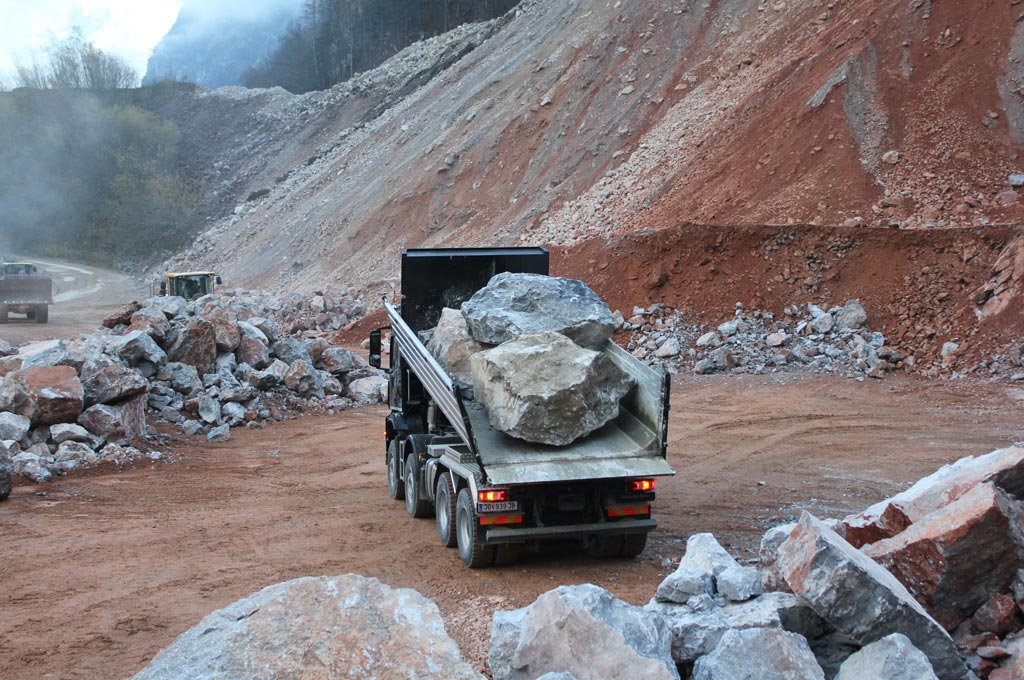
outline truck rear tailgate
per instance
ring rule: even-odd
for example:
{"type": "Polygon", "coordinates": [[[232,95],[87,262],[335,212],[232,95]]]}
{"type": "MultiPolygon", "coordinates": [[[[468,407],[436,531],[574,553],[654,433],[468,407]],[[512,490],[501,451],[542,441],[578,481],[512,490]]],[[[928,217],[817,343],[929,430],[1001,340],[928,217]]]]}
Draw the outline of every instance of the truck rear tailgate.
{"type": "Polygon", "coordinates": [[[476,402],[466,402],[465,406],[489,483],[496,485],[508,485],[613,478],[670,475],[675,473],[662,456],[658,436],[625,411],[614,421],[588,436],[569,445],[558,447],[529,443],[509,436],[494,429],[489,422],[484,408],[476,402]]]}
{"type": "Polygon", "coordinates": [[[0,277],[0,304],[14,305],[19,304],[52,304],[52,283],[50,278],[18,276],[0,277]]]}

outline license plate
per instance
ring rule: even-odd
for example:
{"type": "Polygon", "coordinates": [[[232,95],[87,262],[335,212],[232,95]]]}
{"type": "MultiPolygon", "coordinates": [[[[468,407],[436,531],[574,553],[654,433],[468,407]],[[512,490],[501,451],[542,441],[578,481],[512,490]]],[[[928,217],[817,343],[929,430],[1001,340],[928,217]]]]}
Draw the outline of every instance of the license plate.
{"type": "Polygon", "coordinates": [[[512,501],[510,502],[484,502],[478,503],[478,513],[500,512],[517,511],[519,508],[517,501],[512,501]]]}

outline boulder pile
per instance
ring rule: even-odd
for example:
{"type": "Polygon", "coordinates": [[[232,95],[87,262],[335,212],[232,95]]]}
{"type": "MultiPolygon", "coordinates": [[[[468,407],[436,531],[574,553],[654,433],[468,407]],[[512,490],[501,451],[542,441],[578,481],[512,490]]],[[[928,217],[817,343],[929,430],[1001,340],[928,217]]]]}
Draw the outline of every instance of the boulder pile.
{"type": "Polygon", "coordinates": [[[916,483],[911,489],[845,520],[824,522],[804,512],[797,523],[774,528],[765,534],[757,567],[740,565],[710,534],[692,535],[676,570],[664,579],[650,603],[640,609],[614,599],[612,595],[593,585],[559,587],[524,609],[494,614],[489,661],[494,680],[563,672],[573,677],[621,677],[614,672],[591,674],[590,659],[598,663],[625,644],[631,647],[632,667],[644,660],[662,660],[650,673],[661,678],[669,660],[680,677],[707,680],[742,678],[830,680],[1007,680],[1024,676],[1024,496],[1024,448],[1010,448],[959,461],[916,483]],[[573,658],[564,651],[580,649],[588,651],[573,658]],[[661,643],[668,628],[668,649],[661,643]]]}
{"type": "Polygon", "coordinates": [[[620,401],[633,386],[633,380],[597,349],[609,340],[617,324],[608,306],[581,281],[531,274],[502,273],[493,277],[490,282],[462,305],[461,310],[444,309],[437,327],[431,331],[427,347],[450,376],[463,387],[473,387],[473,397],[484,406],[492,427],[506,434],[534,443],[562,446],[584,437],[618,416],[620,401]]]}
{"type": "Polygon", "coordinates": [[[15,472],[38,483],[80,467],[111,461],[120,465],[141,457],[160,460],[165,454],[150,450],[155,438],[148,419],[176,425],[187,435],[205,435],[213,442],[228,440],[231,427],[254,426],[301,412],[330,412],[357,404],[381,402],[387,381],[358,357],[324,339],[324,332],[338,329],[363,315],[365,307],[342,290],[332,289],[304,297],[232,291],[209,295],[190,303],[179,297],[159,297],[129,304],[104,320],[103,326],[92,334],[5,350],[0,362],[0,493],[7,454],[15,472]]]}
{"type": "Polygon", "coordinates": [[[660,304],[645,308],[635,307],[632,316],[624,321],[622,329],[632,332],[626,348],[638,358],[652,364],[658,364],[673,372],[686,371],[702,374],[731,371],[755,374],[785,371],[801,371],[842,375],[853,378],[882,378],[886,372],[913,369],[916,365],[915,357],[889,345],[884,335],[867,329],[868,315],[858,300],[851,300],[842,305],[827,309],[811,304],[787,306],[781,318],[770,312],[748,311],[738,303],[733,317],[713,327],[692,324],[684,314],[660,304]]]}

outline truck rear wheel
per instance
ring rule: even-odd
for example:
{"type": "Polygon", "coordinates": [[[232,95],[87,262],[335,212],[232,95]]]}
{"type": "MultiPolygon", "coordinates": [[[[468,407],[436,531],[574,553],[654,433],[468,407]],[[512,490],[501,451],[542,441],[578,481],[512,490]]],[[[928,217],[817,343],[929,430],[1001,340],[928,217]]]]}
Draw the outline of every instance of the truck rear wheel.
{"type": "Polygon", "coordinates": [[[623,541],[624,537],[621,535],[614,535],[610,536],[598,536],[592,539],[587,547],[587,551],[590,556],[596,558],[609,558],[618,557],[621,553],[623,546],[623,541]]]}
{"type": "Polygon", "coordinates": [[[40,305],[36,307],[34,317],[35,322],[40,324],[44,324],[48,322],[48,307],[45,305],[40,305]]]}
{"type": "Polygon", "coordinates": [[[404,493],[404,486],[398,465],[397,441],[393,438],[388,446],[386,459],[387,467],[388,488],[390,497],[395,500],[403,500],[405,496],[404,493]]]}
{"type": "Polygon", "coordinates": [[[516,564],[519,560],[523,552],[523,544],[501,544],[496,547],[496,553],[494,561],[494,566],[502,567],[516,564]]]}
{"type": "Polygon", "coordinates": [[[405,472],[405,498],[407,511],[413,518],[424,518],[430,516],[432,509],[430,501],[420,498],[420,485],[418,479],[418,468],[415,453],[410,453],[406,459],[405,472]]]}
{"type": "Polygon", "coordinates": [[[478,518],[471,493],[468,488],[463,488],[458,494],[456,506],[456,522],[457,544],[460,557],[465,565],[471,568],[481,568],[489,566],[494,562],[495,546],[480,545],[477,540],[480,529],[478,518]]]}
{"type": "Polygon", "coordinates": [[[446,547],[457,547],[457,533],[455,529],[456,505],[456,498],[454,488],[449,474],[446,472],[441,474],[436,487],[435,498],[436,520],[440,541],[446,547]]]}
{"type": "Polygon", "coordinates": [[[639,534],[631,534],[625,536],[621,555],[625,558],[632,558],[637,556],[642,553],[646,546],[648,535],[646,532],[639,534]]]}

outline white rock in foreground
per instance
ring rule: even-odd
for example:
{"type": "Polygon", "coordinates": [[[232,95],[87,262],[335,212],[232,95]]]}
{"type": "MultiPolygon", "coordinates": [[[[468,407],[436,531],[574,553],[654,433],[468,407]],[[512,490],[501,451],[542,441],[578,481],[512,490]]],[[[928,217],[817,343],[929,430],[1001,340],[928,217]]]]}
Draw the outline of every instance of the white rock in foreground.
{"type": "Polygon", "coordinates": [[[745,630],[728,630],[712,653],[698,659],[694,667],[693,680],[738,680],[742,679],[773,680],[825,680],[824,674],[805,639],[801,636],[778,629],[766,628],[757,628],[745,630]]]}
{"type": "Polygon", "coordinates": [[[894,633],[866,646],[849,657],[841,666],[835,680],[938,680],[926,655],[916,648],[905,635],[894,633]]]}
{"type": "Polygon", "coordinates": [[[678,680],[679,675],[671,656],[671,639],[667,625],[660,617],[617,599],[609,592],[591,583],[577,586],[561,586],[540,596],[534,603],[519,610],[496,612],[493,619],[488,661],[494,680],[525,680],[538,677],[550,672],[567,672],[582,680],[633,680],[638,677],[647,680],[678,680]]]}
{"type": "Polygon", "coordinates": [[[394,589],[374,579],[350,574],[336,577],[302,578],[274,585],[211,614],[181,636],[135,676],[133,680],[225,680],[243,678],[429,678],[477,679],[481,677],[461,658],[455,642],[447,635],[437,605],[411,589],[394,589]]]}

